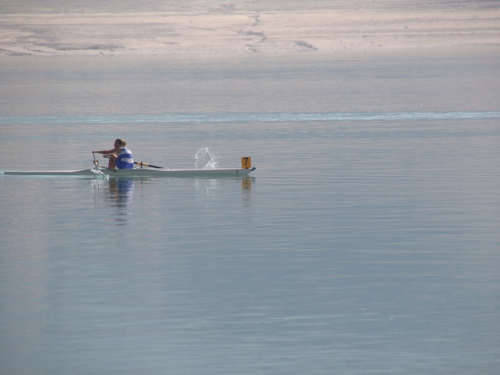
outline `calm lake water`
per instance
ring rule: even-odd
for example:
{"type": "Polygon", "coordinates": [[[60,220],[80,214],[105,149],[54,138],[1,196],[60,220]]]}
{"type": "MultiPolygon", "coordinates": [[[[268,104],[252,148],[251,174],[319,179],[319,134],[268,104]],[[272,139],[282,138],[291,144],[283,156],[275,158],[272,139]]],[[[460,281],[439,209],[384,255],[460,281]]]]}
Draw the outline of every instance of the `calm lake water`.
{"type": "Polygon", "coordinates": [[[498,57],[355,59],[302,58],[253,58],[227,61],[158,57],[2,58],[0,62],[0,154],[3,170],[91,169],[93,149],[111,148],[115,137],[126,138],[136,160],[173,168],[203,168],[209,161],[220,167],[239,167],[241,156],[250,156],[256,169],[251,178],[184,178],[108,180],[87,178],[0,176],[0,374],[8,374],[422,374],[497,374],[500,362],[500,74],[498,57]]]}

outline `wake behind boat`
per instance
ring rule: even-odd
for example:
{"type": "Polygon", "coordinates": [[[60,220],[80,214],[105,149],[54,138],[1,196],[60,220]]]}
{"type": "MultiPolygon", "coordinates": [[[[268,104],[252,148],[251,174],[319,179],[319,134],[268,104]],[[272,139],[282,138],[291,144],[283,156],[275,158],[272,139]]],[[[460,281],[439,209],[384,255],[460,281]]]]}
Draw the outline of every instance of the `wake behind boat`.
{"type": "Polygon", "coordinates": [[[96,177],[105,175],[111,178],[136,177],[175,177],[232,177],[247,176],[257,168],[251,166],[249,156],[242,159],[242,168],[227,168],[205,169],[167,169],[140,162],[135,162],[141,167],[130,169],[110,169],[99,165],[98,161],[94,160],[95,167],[91,169],[75,170],[43,171],[3,171],[5,175],[43,176],[87,176],[96,177]]]}

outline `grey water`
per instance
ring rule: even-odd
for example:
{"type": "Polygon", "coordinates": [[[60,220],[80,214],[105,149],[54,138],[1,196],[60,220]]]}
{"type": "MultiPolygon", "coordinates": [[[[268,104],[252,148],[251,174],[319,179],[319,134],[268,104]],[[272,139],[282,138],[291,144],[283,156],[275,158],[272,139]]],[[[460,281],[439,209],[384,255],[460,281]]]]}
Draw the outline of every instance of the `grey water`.
{"type": "Polygon", "coordinates": [[[203,168],[195,156],[205,150],[205,160],[220,167],[238,167],[242,156],[250,156],[256,169],[249,178],[182,178],[118,179],[16,176],[0,175],[0,374],[497,374],[500,367],[500,58],[493,56],[454,57],[316,58],[306,56],[294,59],[253,57],[225,61],[192,57],[11,57],[0,60],[0,170],[64,170],[92,168],[92,150],[111,148],[115,138],[125,138],[136,160],[171,168],[203,168]]]}

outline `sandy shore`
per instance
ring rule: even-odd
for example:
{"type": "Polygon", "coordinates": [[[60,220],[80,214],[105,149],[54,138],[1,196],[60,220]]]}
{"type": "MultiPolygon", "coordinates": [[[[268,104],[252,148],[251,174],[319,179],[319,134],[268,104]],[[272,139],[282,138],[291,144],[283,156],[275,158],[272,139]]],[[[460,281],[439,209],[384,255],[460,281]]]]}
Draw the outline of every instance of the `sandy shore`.
{"type": "Polygon", "coordinates": [[[216,9],[202,8],[168,11],[116,13],[92,13],[84,12],[72,13],[4,14],[0,19],[0,55],[137,54],[160,53],[198,53],[221,54],[252,53],[277,54],[283,53],[356,54],[402,53],[412,51],[466,51],[479,50],[494,53],[500,53],[500,7],[496,9],[416,10],[402,12],[397,9],[352,9],[258,10],[221,7],[216,9]]]}

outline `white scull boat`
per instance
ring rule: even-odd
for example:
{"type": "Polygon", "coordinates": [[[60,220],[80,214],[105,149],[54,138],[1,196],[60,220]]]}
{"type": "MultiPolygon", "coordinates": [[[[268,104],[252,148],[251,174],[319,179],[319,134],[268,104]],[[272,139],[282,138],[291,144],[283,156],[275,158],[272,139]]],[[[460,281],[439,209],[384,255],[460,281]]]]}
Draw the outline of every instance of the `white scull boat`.
{"type": "Polygon", "coordinates": [[[96,177],[101,174],[105,174],[111,178],[136,177],[225,177],[223,176],[231,177],[246,176],[256,169],[255,167],[246,169],[223,168],[215,169],[151,169],[147,168],[119,169],[113,170],[99,166],[93,169],[75,170],[51,171],[4,171],[4,175],[45,176],[91,176],[96,177]]]}

